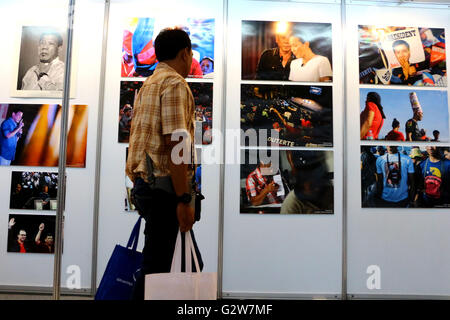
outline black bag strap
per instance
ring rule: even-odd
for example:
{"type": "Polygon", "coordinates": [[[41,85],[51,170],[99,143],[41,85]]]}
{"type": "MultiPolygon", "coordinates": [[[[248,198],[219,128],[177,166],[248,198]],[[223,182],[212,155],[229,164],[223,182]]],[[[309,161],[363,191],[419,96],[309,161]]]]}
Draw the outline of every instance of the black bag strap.
{"type": "Polygon", "coordinates": [[[129,240],[127,244],[127,248],[132,249],[132,251],[137,251],[137,245],[139,240],[139,236],[141,223],[142,217],[139,217],[139,218],[132,230],[129,240]]]}

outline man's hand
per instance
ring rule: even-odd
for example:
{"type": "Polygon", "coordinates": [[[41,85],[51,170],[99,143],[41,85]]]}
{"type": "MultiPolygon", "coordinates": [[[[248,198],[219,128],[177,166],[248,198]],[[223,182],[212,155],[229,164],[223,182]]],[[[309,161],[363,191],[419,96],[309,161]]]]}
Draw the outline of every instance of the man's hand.
{"type": "Polygon", "coordinates": [[[410,72],[410,66],[409,62],[406,57],[402,57],[399,59],[398,60],[402,68],[403,73],[405,77],[405,81],[406,80],[409,78],[410,72]]]}
{"type": "Polygon", "coordinates": [[[45,227],[45,224],[43,223],[42,222],[39,226],[39,231],[43,231],[45,227]]]}
{"type": "Polygon", "coordinates": [[[182,232],[186,232],[192,229],[192,227],[195,221],[194,218],[195,212],[194,214],[194,209],[187,204],[183,203],[179,203],[176,210],[177,212],[177,218],[179,223],[180,231],[182,232]]]}
{"type": "Polygon", "coordinates": [[[269,183],[266,187],[266,189],[268,193],[273,192],[278,190],[279,188],[278,184],[274,183],[276,182],[273,182],[269,183]]]}
{"type": "Polygon", "coordinates": [[[9,229],[11,229],[15,224],[15,218],[11,218],[13,219],[10,219],[9,224],[9,229]]]}

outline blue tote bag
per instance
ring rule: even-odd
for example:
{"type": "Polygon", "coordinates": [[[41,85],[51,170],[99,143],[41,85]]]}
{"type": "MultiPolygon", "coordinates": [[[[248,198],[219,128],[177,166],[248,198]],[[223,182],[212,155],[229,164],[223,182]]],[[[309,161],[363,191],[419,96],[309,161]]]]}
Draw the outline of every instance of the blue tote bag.
{"type": "Polygon", "coordinates": [[[116,245],[105,271],[96,294],[95,300],[131,300],[133,289],[137,276],[142,264],[143,254],[137,251],[137,247],[142,217],[140,217],[136,223],[133,229],[126,247],[120,245],[116,245]]]}

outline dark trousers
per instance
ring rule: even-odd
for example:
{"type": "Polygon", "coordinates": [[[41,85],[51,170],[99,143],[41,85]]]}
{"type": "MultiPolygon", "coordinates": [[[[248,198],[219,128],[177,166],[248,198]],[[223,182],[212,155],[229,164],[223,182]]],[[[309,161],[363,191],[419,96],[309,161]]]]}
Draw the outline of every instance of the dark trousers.
{"type": "MultiPolygon", "coordinates": [[[[140,274],[136,280],[133,296],[133,300],[144,300],[144,294],[145,275],[153,273],[166,273],[170,271],[175,245],[176,239],[179,229],[178,220],[176,214],[177,203],[175,194],[171,194],[158,189],[150,190],[147,184],[141,179],[136,180],[134,193],[141,194],[145,193],[149,195],[148,200],[141,200],[138,204],[139,211],[143,216],[146,222],[145,231],[145,242],[143,252],[143,262],[140,274]]],[[[194,235],[193,230],[191,230],[192,238],[200,268],[203,269],[203,262],[194,235]]],[[[184,233],[182,233],[182,257],[184,257],[184,233]]],[[[195,264],[192,262],[193,271],[196,271],[195,264]]],[[[184,270],[184,259],[182,259],[182,270],[184,270]]]]}

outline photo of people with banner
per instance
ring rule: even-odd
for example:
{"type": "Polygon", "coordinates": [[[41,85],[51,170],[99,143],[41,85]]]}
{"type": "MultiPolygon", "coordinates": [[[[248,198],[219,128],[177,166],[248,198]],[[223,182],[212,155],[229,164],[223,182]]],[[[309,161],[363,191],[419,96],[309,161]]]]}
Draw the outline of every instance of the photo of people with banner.
{"type": "Polygon", "coordinates": [[[10,214],[8,220],[8,235],[7,252],[22,253],[45,253],[50,254],[54,253],[55,216],[39,215],[22,215],[10,214]]]}
{"type": "Polygon", "coordinates": [[[192,45],[193,57],[191,69],[188,76],[198,78],[213,78],[214,72],[214,43],[215,19],[199,19],[193,18],[179,19],[169,16],[157,18],[131,18],[126,21],[123,35],[121,77],[146,77],[152,74],[158,64],[153,43],[160,31],[166,28],[178,28],[187,32],[191,40],[192,45]]]}
{"type": "Polygon", "coordinates": [[[450,208],[450,171],[449,148],[432,146],[421,147],[377,146],[361,146],[361,184],[362,208],[450,208]]]}
{"type": "MultiPolygon", "coordinates": [[[[213,88],[213,83],[188,82],[188,84],[194,97],[194,101],[196,106],[196,127],[195,138],[196,144],[212,144],[212,132],[211,134],[212,124],[213,88]]],[[[118,139],[119,142],[128,143],[129,139],[131,124],[133,113],[134,100],[143,84],[143,81],[121,81],[119,118],[118,139]]]]}
{"type": "Polygon", "coordinates": [[[253,150],[242,150],[241,154],[240,207],[240,213],[271,214],[334,214],[334,176],[333,151],[285,150],[253,150]]]}
{"type": "Polygon", "coordinates": [[[333,146],[333,138],[332,86],[325,86],[263,85],[242,84],[241,89],[241,128],[246,137],[254,132],[250,129],[254,129],[257,139],[245,138],[241,139],[243,144],[253,146],[257,145],[270,146],[333,146]],[[259,135],[266,134],[264,138],[259,135]]]}
{"type": "MultiPolygon", "coordinates": [[[[54,104],[0,104],[0,165],[35,166],[42,166],[57,167],[59,159],[59,143],[61,128],[61,106],[54,104]]],[[[85,105],[72,105],[69,109],[68,134],[67,137],[67,166],[72,167],[85,167],[86,163],[86,155],[88,120],[88,107],[85,105]]]]}
{"type": "Polygon", "coordinates": [[[331,82],[333,77],[332,66],[332,28],[330,23],[289,22],[279,21],[242,21],[242,80],[254,79],[259,80],[286,80],[302,82],[331,82]]]}
{"type": "Polygon", "coordinates": [[[361,84],[402,85],[447,87],[447,72],[445,46],[445,36],[443,28],[401,27],[383,27],[359,25],[359,78],[361,84]]]}
{"type": "Polygon", "coordinates": [[[58,174],[57,172],[25,172],[13,171],[11,181],[10,209],[49,210],[56,210],[57,206],[58,174]]]}
{"type": "Polygon", "coordinates": [[[361,88],[360,93],[360,140],[414,141],[421,142],[427,141],[440,142],[446,142],[450,141],[449,134],[449,115],[447,97],[447,91],[416,90],[416,91],[393,89],[371,89],[361,88]]]}

